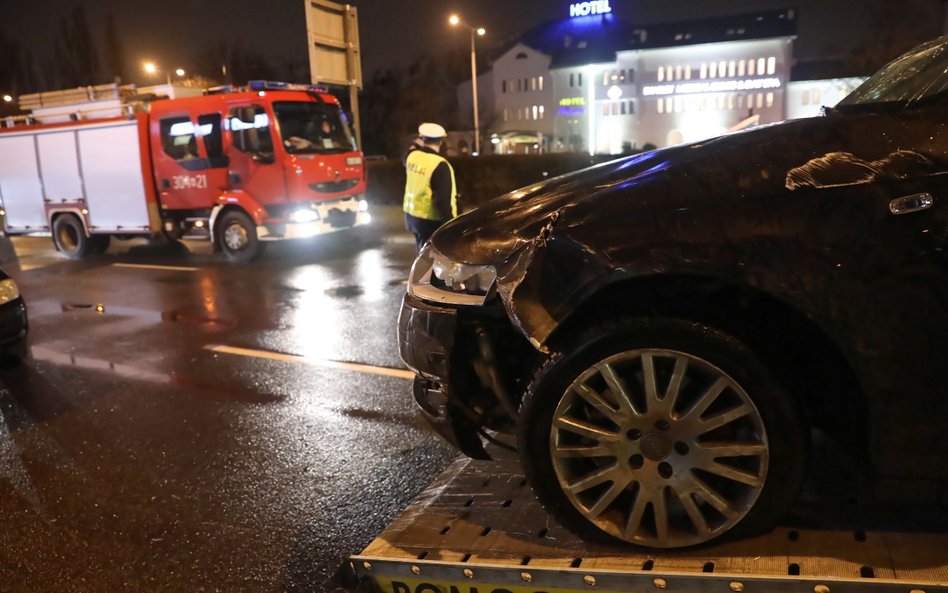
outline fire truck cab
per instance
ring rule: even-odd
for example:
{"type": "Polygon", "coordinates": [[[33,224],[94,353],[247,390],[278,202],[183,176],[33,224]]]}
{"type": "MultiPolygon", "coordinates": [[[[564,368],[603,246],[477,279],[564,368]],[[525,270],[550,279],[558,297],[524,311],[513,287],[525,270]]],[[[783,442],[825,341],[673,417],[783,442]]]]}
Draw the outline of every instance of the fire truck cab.
{"type": "Polygon", "coordinates": [[[174,237],[207,233],[218,248],[234,260],[250,259],[257,253],[259,241],[303,238],[365,224],[370,220],[364,196],[366,183],[364,162],[337,99],[321,89],[263,82],[250,84],[247,89],[228,89],[199,97],[156,101],[151,104],[149,133],[154,173],[164,231],[174,237]]]}

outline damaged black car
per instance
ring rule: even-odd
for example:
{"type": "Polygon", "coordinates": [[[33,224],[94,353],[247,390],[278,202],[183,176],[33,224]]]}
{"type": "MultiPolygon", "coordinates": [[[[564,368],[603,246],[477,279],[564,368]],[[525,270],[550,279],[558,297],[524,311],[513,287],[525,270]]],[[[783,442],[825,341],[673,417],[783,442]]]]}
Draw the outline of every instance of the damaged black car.
{"type": "Polygon", "coordinates": [[[489,441],[516,448],[531,486],[546,509],[564,525],[584,537],[604,537],[648,547],[681,548],[769,529],[796,498],[808,468],[811,434],[826,434],[848,452],[871,481],[871,497],[939,497],[948,468],[948,404],[948,120],[948,38],[940,38],[893,61],[822,117],[791,121],[621,159],[503,195],[442,227],[416,259],[398,323],[402,360],[417,373],[413,393],[422,411],[443,436],[473,458],[488,458],[489,441]]]}

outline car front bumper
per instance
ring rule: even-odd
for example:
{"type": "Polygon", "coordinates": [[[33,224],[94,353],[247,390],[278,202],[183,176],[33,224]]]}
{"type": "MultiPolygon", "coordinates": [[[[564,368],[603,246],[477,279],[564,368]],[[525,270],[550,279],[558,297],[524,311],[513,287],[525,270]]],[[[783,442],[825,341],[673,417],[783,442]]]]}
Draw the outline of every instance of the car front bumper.
{"type": "Polygon", "coordinates": [[[477,459],[490,459],[476,433],[480,422],[478,412],[452,389],[452,358],[458,326],[458,313],[456,309],[430,304],[406,293],[404,298],[398,324],[398,339],[401,358],[416,374],[413,385],[413,395],[423,415],[437,433],[468,456],[477,459]]]}
{"type": "Polygon", "coordinates": [[[21,297],[0,306],[0,357],[7,358],[11,357],[21,359],[27,357],[27,345],[28,321],[26,305],[21,297]]]}

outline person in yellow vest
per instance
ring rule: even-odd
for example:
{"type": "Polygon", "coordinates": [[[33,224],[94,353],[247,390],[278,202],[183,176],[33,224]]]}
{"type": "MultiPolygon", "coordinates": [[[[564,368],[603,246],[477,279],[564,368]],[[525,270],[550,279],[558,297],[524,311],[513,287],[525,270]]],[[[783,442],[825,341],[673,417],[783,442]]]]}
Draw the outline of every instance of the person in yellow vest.
{"type": "Polygon", "coordinates": [[[447,134],[443,126],[433,123],[422,123],[418,130],[421,143],[412,145],[406,158],[406,183],[403,206],[406,228],[415,235],[416,247],[419,251],[438,227],[457,215],[457,193],[454,172],[449,162],[438,153],[447,134]]]}

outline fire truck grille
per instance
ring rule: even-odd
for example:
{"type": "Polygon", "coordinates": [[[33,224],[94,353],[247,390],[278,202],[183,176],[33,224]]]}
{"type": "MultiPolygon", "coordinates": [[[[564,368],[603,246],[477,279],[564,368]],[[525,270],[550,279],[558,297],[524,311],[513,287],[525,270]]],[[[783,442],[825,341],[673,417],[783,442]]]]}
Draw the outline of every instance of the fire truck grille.
{"type": "Polygon", "coordinates": [[[309,186],[314,191],[322,193],[336,193],[346,191],[355,187],[358,183],[358,179],[348,179],[335,182],[310,183],[309,186]]]}

